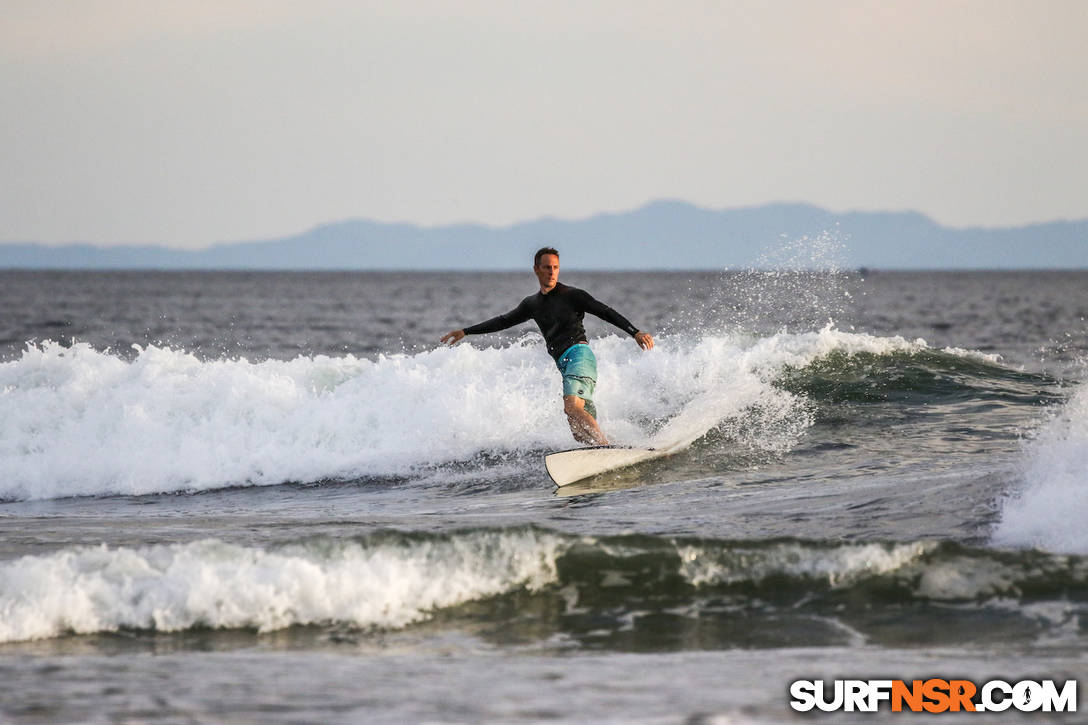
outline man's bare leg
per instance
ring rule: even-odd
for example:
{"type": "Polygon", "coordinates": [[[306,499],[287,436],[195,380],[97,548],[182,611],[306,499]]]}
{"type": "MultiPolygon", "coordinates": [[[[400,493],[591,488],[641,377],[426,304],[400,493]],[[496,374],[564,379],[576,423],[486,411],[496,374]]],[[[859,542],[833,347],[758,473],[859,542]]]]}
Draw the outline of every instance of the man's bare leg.
{"type": "Polygon", "coordinates": [[[572,434],[578,442],[587,444],[604,445],[609,444],[594,417],[585,410],[585,402],[582,398],[572,395],[563,395],[564,408],[572,434]]]}

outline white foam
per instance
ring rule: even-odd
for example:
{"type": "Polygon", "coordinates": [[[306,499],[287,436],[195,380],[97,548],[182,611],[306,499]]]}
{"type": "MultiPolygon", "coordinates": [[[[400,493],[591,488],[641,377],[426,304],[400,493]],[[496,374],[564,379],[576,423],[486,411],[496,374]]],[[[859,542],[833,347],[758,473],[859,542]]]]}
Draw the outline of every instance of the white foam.
{"type": "MultiPolygon", "coordinates": [[[[28,348],[19,359],[0,365],[0,499],[24,499],[205,490],[221,487],[410,473],[422,466],[471,459],[479,453],[535,450],[568,446],[572,441],[561,411],[559,374],[538,341],[529,336],[505,349],[464,344],[410,355],[389,355],[370,360],[353,357],[300,357],[290,361],[203,360],[183,351],[157,347],[138,348],[133,360],[79,343],[69,348],[50,342],[28,348]]],[[[629,339],[613,336],[593,341],[599,364],[598,407],[603,428],[616,442],[662,446],[693,439],[743,413],[751,445],[787,451],[810,423],[805,402],[772,384],[785,366],[802,366],[833,351],[882,353],[925,349],[925,342],[842,332],[829,326],[817,332],[776,335],[760,339],[731,335],[662,339],[653,352],[643,353],[629,339]]]]}
{"type": "Polygon", "coordinates": [[[823,581],[830,587],[848,587],[866,578],[889,575],[919,598],[951,602],[986,599],[990,606],[1002,606],[1002,596],[1018,593],[1019,580],[1044,575],[1045,571],[1020,564],[963,555],[933,556],[940,546],[935,540],[905,543],[845,543],[830,548],[801,543],[787,542],[757,548],[709,549],[699,545],[685,545],[678,547],[681,563],[681,574],[695,586],[726,584],[759,580],[780,575],[823,581]]]}
{"type": "Polygon", "coordinates": [[[336,622],[362,627],[398,628],[425,618],[433,610],[522,588],[537,589],[556,580],[555,562],[565,544],[555,535],[530,529],[511,532],[469,532],[442,539],[372,544],[323,540],[272,550],[239,546],[215,540],[138,549],[87,547],[0,563],[0,642],[55,637],[70,632],[87,634],[130,628],[178,631],[197,626],[274,630],[290,626],[336,622]]]}
{"type": "Polygon", "coordinates": [[[697,545],[687,545],[679,547],[682,575],[694,585],[722,584],[761,579],[780,574],[826,580],[830,586],[839,586],[851,583],[860,578],[896,572],[918,562],[922,556],[935,547],[930,543],[916,543],[891,545],[875,544],[846,544],[826,549],[790,542],[764,548],[744,550],[709,551],[697,545]]]}
{"type": "Polygon", "coordinates": [[[955,557],[930,564],[923,569],[917,580],[916,589],[917,594],[933,600],[966,600],[984,597],[992,597],[1015,590],[1015,581],[1019,571],[999,561],[987,560],[976,557],[955,557]]]}
{"type": "Polygon", "coordinates": [[[1082,385],[1054,416],[1043,427],[1035,438],[1026,444],[1021,464],[1022,482],[1018,489],[1002,502],[1001,520],[993,532],[992,541],[999,545],[1037,548],[1064,553],[1088,554],[1088,418],[1088,385],[1082,385]]]}
{"type": "Polygon", "coordinates": [[[80,343],[69,349],[51,343],[28,349],[19,360],[0,366],[0,462],[6,475],[0,485],[0,497],[35,498],[112,493],[135,494],[371,474],[397,474],[423,463],[465,459],[484,449],[557,444],[565,427],[558,406],[540,406],[540,401],[556,397],[555,381],[548,378],[547,357],[528,346],[483,350],[467,346],[418,354],[365,359],[318,357],[256,363],[240,360],[201,361],[186,352],[154,347],[141,349],[131,362],[80,343]]]}

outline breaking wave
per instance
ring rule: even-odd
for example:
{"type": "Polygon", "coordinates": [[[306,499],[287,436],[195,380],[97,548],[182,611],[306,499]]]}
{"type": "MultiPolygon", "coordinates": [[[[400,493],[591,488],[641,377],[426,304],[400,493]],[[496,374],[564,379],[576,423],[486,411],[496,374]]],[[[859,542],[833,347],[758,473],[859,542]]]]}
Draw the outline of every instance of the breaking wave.
{"type": "Polygon", "coordinates": [[[1004,552],[933,541],[848,543],[793,540],[731,541],[647,536],[582,537],[534,527],[509,527],[431,534],[384,531],[352,539],[321,537],[264,547],[241,546],[214,540],[139,548],[77,547],[0,563],[0,641],[6,642],[128,630],[163,632],[245,628],[264,632],[297,626],[396,630],[437,616],[453,627],[485,621],[495,636],[564,637],[583,643],[628,647],[817,645],[925,637],[909,623],[937,607],[962,626],[938,631],[945,640],[1046,632],[1075,623],[1088,607],[1088,559],[1035,552],[1004,552]]]}
{"type": "Polygon", "coordinates": [[[0,641],[46,638],[66,633],[84,634],[137,628],[168,632],[195,628],[254,628],[264,632],[294,625],[345,622],[361,627],[400,627],[423,618],[428,611],[524,586],[536,588],[555,579],[555,554],[559,541],[555,536],[533,530],[484,532],[444,539],[345,541],[326,539],[269,549],[249,548],[214,540],[137,549],[82,546],[45,556],[28,556],[0,565],[0,641]]]}
{"type": "MultiPolygon", "coordinates": [[[[258,362],[236,359],[204,360],[184,351],[158,347],[138,348],[133,360],[77,342],[69,347],[50,342],[28,347],[19,359],[0,364],[0,500],[197,491],[233,486],[407,475],[424,468],[472,460],[481,455],[530,453],[569,445],[569,434],[558,400],[558,374],[551,360],[529,336],[512,346],[479,348],[468,345],[374,358],[316,356],[258,362]]],[[[665,338],[649,355],[614,335],[595,341],[600,375],[597,396],[602,426],[617,443],[660,446],[693,441],[726,423],[749,432],[742,444],[778,453],[787,452],[813,423],[813,403],[857,399],[887,400],[907,394],[928,397],[972,394],[987,386],[1016,395],[1022,381],[993,358],[960,350],[934,350],[922,341],[838,331],[830,326],[816,332],[759,337],[734,334],[665,338]]]]}

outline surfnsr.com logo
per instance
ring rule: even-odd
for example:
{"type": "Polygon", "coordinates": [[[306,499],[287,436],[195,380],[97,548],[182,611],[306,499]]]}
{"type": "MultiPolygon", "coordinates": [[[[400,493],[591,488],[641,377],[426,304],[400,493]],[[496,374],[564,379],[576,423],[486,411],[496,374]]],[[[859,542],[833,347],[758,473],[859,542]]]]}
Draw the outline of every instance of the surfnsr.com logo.
{"type": "Polygon", "coordinates": [[[835,680],[829,685],[822,680],[797,680],[790,685],[791,706],[795,711],[805,712],[817,709],[822,711],[875,712],[887,704],[892,712],[1002,712],[1011,708],[1023,712],[1075,712],[1077,708],[1077,680],[1067,680],[1060,687],[1054,680],[1008,682],[1000,680],[991,680],[980,686],[969,680],[932,678],[925,680],[835,680]]]}

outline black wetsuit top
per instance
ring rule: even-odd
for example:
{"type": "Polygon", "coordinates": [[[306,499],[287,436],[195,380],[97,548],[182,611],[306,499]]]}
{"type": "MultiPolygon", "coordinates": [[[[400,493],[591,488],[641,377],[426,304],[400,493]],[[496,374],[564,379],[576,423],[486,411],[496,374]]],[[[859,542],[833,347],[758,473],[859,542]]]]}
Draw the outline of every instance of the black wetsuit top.
{"type": "Polygon", "coordinates": [[[583,324],[584,314],[588,312],[618,327],[632,336],[639,331],[631,322],[610,307],[598,301],[586,292],[580,289],[557,283],[555,287],[546,294],[539,292],[526,298],[513,310],[478,324],[463,329],[466,334],[480,334],[500,331],[531,319],[537,323],[545,339],[549,354],[556,359],[572,345],[587,341],[583,324]]]}

